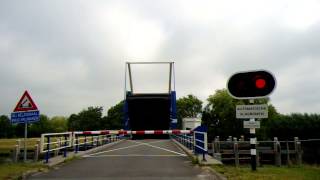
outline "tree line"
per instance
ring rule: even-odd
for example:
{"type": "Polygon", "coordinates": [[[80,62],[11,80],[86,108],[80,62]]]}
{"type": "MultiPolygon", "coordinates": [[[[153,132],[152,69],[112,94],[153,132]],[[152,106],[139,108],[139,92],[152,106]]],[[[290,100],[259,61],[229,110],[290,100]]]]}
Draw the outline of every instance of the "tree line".
{"type": "MultiPolygon", "coordinates": [[[[114,106],[110,108],[107,112],[107,116],[103,116],[103,107],[89,107],[83,110],[76,114],[73,114],[68,117],[59,116],[55,116],[51,118],[45,115],[41,114],[38,122],[33,123],[28,125],[28,137],[39,137],[43,133],[50,133],[70,131],[96,130],[109,129],[122,129],[122,120],[123,114],[122,110],[123,104],[123,100],[121,102],[114,106]]],[[[0,138],[11,138],[24,137],[24,124],[11,124],[8,116],[2,115],[0,118],[0,138]]]]}
{"type": "MultiPolygon", "coordinates": [[[[249,137],[249,130],[243,128],[243,119],[236,119],[236,105],[249,104],[248,100],[240,100],[234,99],[228,94],[226,89],[220,89],[208,97],[206,105],[194,95],[188,95],[177,100],[177,105],[178,127],[182,128],[182,119],[186,117],[198,117],[202,119],[202,124],[208,127],[208,138],[210,142],[215,136],[219,136],[223,139],[229,136],[238,137],[242,135],[249,137]]],[[[113,129],[121,129],[124,115],[123,111],[124,101],[121,101],[107,111],[107,115],[103,116],[103,107],[90,107],[68,117],[57,116],[50,118],[44,114],[40,115],[40,121],[29,125],[28,130],[29,137],[39,137],[42,133],[71,131],[113,129]]],[[[315,138],[320,138],[320,114],[295,113],[289,114],[280,114],[267,98],[255,100],[255,104],[268,104],[268,110],[269,114],[267,119],[258,119],[261,123],[261,128],[257,130],[257,135],[260,140],[270,140],[277,136],[281,140],[291,139],[296,136],[302,139],[315,138]]],[[[9,118],[5,114],[0,117],[0,138],[24,137],[24,124],[12,125],[9,118]]]]}
{"type": "MultiPolygon", "coordinates": [[[[249,138],[249,129],[243,129],[243,119],[236,119],[236,105],[250,104],[248,100],[241,100],[233,99],[228,93],[226,89],[218,90],[207,98],[207,104],[203,107],[203,102],[195,96],[191,95],[177,99],[178,119],[179,127],[181,127],[182,118],[199,116],[202,120],[202,124],[208,126],[208,138],[210,142],[215,136],[219,136],[225,140],[228,136],[239,137],[242,135],[249,138]]],[[[271,140],[275,137],[277,137],[281,140],[292,140],[294,136],[302,139],[319,138],[320,136],[320,114],[295,113],[289,114],[280,114],[271,103],[269,98],[255,100],[255,104],[268,104],[268,119],[258,119],[261,123],[261,128],[257,130],[257,137],[261,140],[271,140]]]]}

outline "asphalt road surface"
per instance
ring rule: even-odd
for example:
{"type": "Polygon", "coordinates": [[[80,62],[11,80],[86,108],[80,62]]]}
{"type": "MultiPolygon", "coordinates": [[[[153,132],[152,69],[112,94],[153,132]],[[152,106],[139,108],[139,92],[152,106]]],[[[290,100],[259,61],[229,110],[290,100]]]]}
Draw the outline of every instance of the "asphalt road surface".
{"type": "Polygon", "coordinates": [[[149,180],[168,179],[178,180],[198,179],[200,180],[215,179],[209,171],[203,170],[199,167],[192,165],[189,157],[170,140],[165,140],[153,139],[151,140],[127,140],[98,152],[84,156],[84,158],[73,161],[48,172],[37,174],[30,177],[30,179],[110,179],[114,180],[123,179],[128,179],[132,180],[141,179],[149,180]]]}

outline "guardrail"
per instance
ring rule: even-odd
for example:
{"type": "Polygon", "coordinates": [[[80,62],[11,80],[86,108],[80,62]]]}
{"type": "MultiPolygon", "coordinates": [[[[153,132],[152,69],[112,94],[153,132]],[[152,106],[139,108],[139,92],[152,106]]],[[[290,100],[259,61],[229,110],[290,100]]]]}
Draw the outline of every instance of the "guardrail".
{"type": "Polygon", "coordinates": [[[178,135],[172,134],[171,137],[172,138],[179,142],[181,144],[188,148],[188,149],[193,151],[194,149],[194,138],[193,134],[184,134],[178,135]]]}
{"type": "Polygon", "coordinates": [[[195,154],[202,154],[203,161],[206,161],[205,154],[209,153],[208,152],[207,134],[207,132],[195,131],[194,131],[194,150],[195,154]]]}
{"type": "Polygon", "coordinates": [[[75,153],[78,153],[80,149],[81,145],[83,148],[83,150],[86,150],[91,147],[95,147],[113,142],[117,141],[121,138],[125,136],[123,135],[114,134],[106,135],[102,135],[88,136],[87,134],[79,133],[75,133],[74,136],[74,145],[73,143],[75,153]]]}
{"type": "Polygon", "coordinates": [[[63,133],[50,133],[42,134],[41,137],[40,144],[41,148],[40,149],[40,153],[46,153],[45,157],[46,161],[46,163],[48,163],[50,156],[50,152],[56,151],[57,152],[62,149],[64,150],[63,155],[65,158],[67,155],[67,148],[72,147],[73,139],[73,133],[71,132],[65,132],[63,133]]]}
{"type": "Polygon", "coordinates": [[[195,141],[194,144],[195,148],[199,148],[202,151],[207,153],[208,151],[207,137],[207,133],[206,132],[194,131],[194,137],[195,135],[194,140],[195,141]],[[196,138],[197,135],[201,135],[204,137],[202,138],[196,138]],[[202,146],[199,146],[198,143],[202,144],[202,146]],[[201,140],[202,139],[204,140],[201,140]]]}
{"type": "Polygon", "coordinates": [[[93,133],[89,133],[85,131],[80,132],[75,132],[53,133],[47,133],[41,135],[40,146],[40,153],[45,153],[45,163],[48,163],[52,153],[55,156],[62,152],[63,157],[67,157],[67,151],[73,151],[77,153],[81,150],[87,150],[91,148],[106,144],[120,140],[125,135],[116,133],[111,134],[93,133]]]}
{"type": "Polygon", "coordinates": [[[194,131],[190,131],[190,134],[172,134],[171,137],[172,138],[176,140],[181,144],[188,148],[190,150],[192,150],[195,155],[200,154],[204,155],[203,156],[203,161],[206,161],[205,156],[208,152],[207,133],[208,132],[194,131]]]}
{"type": "Polygon", "coordinates": [[[191,135],[187,135],[193,133],[192,131],[188,130],[181,130],[176,129],[172,130],[141,130],[137,131],[123,130],[110,130],[88,131],[65,132],[63,133],[47,133],[41,135],[40,146],[40,153],[45,153],[45,162],[48,163],[50,158],[51,154],[58,155],[62,152],[63,153],[63,157],[67,157],[67,151],[74,151],[74,153],[78,153],[81,150],[85,150],[105,144],[116,141],[127,136],[134,134],[140,135],[149,134],[156,134],[160,135],[162,134],[166,134],[174,136],[182,136],[184,140],[182,141],[186,146],[192,150],[194,149],[194,137],[191,135]]]}

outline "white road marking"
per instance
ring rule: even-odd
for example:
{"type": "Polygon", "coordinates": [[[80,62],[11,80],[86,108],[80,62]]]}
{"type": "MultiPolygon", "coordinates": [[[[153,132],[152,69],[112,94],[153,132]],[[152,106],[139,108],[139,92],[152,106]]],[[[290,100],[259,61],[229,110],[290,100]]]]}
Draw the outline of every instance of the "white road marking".
{"type": "Polygon", "coordinates": [[[152,145],[147,143],[142,143],[144,144],[151,147],[163,150],[169,152],[183,156],[186,155],[178,152],[177,152],[164,148],[152,145]]]}
{"type": "Polygon", "coordinates": [[[84,157],[86,157],[100,154],[110,152],[119,150],[126,149],[139,146],[144,145],[142,144],[135,144],[137,145],[133,145],[125,147],[114,149],[109,150],[105,151],[103,151],[91,154],[83,156],[84,157]]]}
{"type": "MultiPolygon", "coordinates": [[[[130,140],[130,142],[138,143],[139,144],[124,147],[115,149],[107,150],[108,151],[103,151],[87,155],[82,156],[84,157],[87,157],[96,155],[104,153],[111,152],[119,150],[126,149],[139,146],[143,145],[147,145],[144,143],[142,143],[130,140]]],[[[160,141],[155,141],[152,143],[158,142],[163,140],[158,140],[160,141]]]]}
{"type": "Polygon", "coordinates": [[[126,154],[122,155],[107,155],[91,156],[86,156],[91,158],[100,157],[176,157],[187,156],[185,155],[173,155],[175,154],[169,155],[152,155],[136,154],[131,154],[125,155],[126,154]]]}

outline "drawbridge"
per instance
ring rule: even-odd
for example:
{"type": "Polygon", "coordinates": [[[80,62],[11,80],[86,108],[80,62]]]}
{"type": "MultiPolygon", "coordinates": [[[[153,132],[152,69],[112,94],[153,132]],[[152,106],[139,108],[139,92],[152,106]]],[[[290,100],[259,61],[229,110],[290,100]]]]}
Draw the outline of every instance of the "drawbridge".
{"type": "MultiPolygon", "coordinates": [[[[144,130],[160,130],[175,129],[177,128],[176,105],[175,77],[174,72],[174,62],[127,62],[125,69],[125,105],[124,110],[125,114],[124,119],[124,129],[127,130],[137,131],[144,130]],[[135,89],[134,79],[133,74],[133,66],[139,66],[139,65],[143,66],[149,73],[157,70],[157,67],[160,65],[164,66],[169,69],[169,73],[167,77],[168,86],[166,92],[162,92],[155,90],[146,93],[135,89]],[[151,69],[151,67],[155,69],[151,69]]],[[[133,135],[133,139],[142,138],[165,138],[169,135],[156,135],[158,136],[147,134],[149,135],[143,134],[145,135],[133,135]]],[[[150,76],[150,74],[142,74],[145,76],[150,76]]]]}

